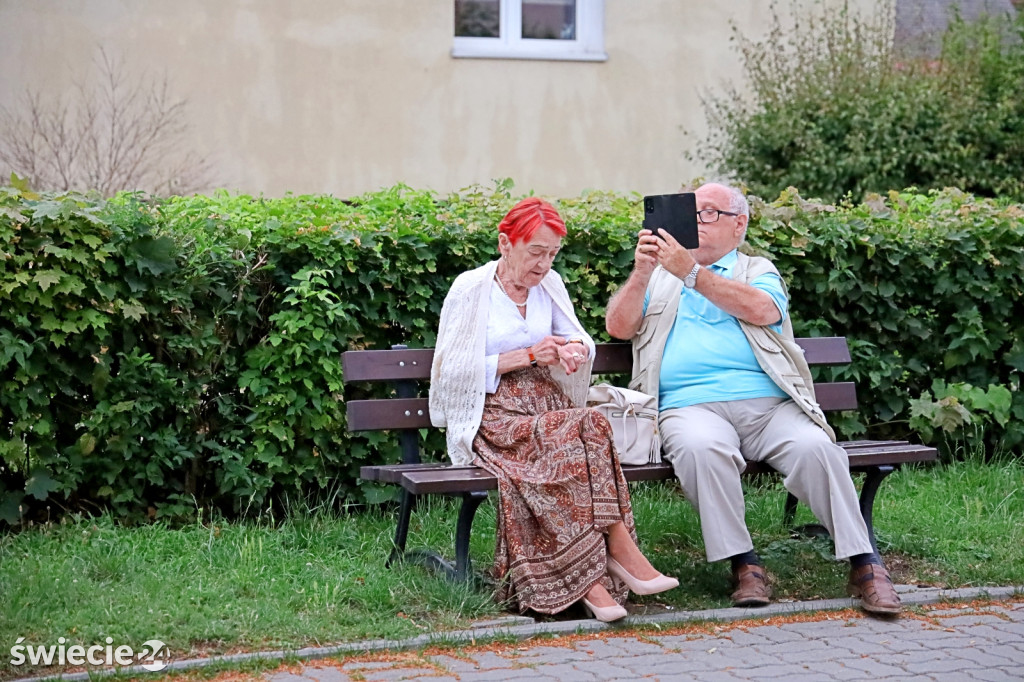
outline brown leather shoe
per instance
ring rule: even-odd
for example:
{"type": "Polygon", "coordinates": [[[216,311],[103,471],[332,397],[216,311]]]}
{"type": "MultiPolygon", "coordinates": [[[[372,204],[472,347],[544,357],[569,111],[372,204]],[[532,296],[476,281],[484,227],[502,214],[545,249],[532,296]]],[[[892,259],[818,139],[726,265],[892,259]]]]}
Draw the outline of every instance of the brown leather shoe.
{"type": "Polygon", "coordinates": [[[750,564],[743,564],[737,569],[733,571],[733,584],[736,589],[731,596],[734,606],[742,607],[765,606],[771,602],[771,590],[768,572],[761,566],[750,564]]]}
{"type": "Polygon", "coordinates": [[[868,612],[878,614],[892,615],[901,613],[901,603],[888,573],[882,565],[869,564],[860,567],[851,569],[849,581],[847,588],[848,594],[852,597],[861,599],[861,607],[868,612]]]}

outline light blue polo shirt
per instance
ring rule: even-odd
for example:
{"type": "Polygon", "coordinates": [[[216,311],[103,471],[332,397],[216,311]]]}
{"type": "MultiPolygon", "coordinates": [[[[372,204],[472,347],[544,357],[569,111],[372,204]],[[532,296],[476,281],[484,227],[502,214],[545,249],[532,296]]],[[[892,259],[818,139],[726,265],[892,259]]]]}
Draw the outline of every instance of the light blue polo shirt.
{"type": "MultiPolygon", "coordinates": [[[[674,324],[666,342],[659,378],[659,409],[663,410],[710,402],[787,396],[760,367],[736,318],[717,307],[696,290],[684,287],[674,324]]],[[[766,273],[754,279],[750,284],[770,295],[780,311],[780,321],[771,327],[779,332],[788,310],[788,303],[780,277],[773,273],[766,273]]],[[[717,275],[732,279],[738,259],[737,251],[733,250],[708,268],[717,275]]],[[[645,313],[649,299],[649,291],[644,302],[645,313]]]]}

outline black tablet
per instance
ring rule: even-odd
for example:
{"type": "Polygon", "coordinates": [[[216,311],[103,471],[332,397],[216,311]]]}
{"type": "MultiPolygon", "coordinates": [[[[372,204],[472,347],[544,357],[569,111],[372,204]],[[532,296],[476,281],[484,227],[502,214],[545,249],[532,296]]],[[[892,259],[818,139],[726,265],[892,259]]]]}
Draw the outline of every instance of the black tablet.
{"type": "Polygon", "coordinates": [[[684,248],[693,249],[699,246],[696,200],[695,193],[688,192],[684,193],[644,196],[644,212],[643,227],[657,234],[657,229],[662,228],[669,232],[684,248]]]}

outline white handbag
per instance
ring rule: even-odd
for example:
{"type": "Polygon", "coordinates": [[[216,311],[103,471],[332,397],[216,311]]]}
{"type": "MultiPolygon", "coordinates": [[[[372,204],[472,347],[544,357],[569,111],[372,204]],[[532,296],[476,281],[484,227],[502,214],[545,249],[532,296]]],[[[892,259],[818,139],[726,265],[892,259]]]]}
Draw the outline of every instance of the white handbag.
{"type": "Polygon", "coordinates": [[[614,440],[621,464],[638,465],[660,462],[661,458],[657,403],[656,398],[641,392],[603,383],[589,387],[586,405],[601,412],[611,424],[614,436],[614,440]]]}

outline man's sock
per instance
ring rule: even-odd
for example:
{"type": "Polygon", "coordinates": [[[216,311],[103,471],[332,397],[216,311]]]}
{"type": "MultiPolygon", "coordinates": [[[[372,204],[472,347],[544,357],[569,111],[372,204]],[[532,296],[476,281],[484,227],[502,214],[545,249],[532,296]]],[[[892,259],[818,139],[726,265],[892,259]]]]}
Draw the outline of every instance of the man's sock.
{"type": "Polygon", "coordinates": [[[742,565],[754,565],[761,566],[763,565],[758,555],[752,550],[730,557],[732,570],[735,571],[742,565]]]}
{"type": "Polygon", "coordinates": [[[871,552],[851,556],[849,559],[852,568],[859,568],[869,564],[882,565],[877,553],[871,552]]]}

